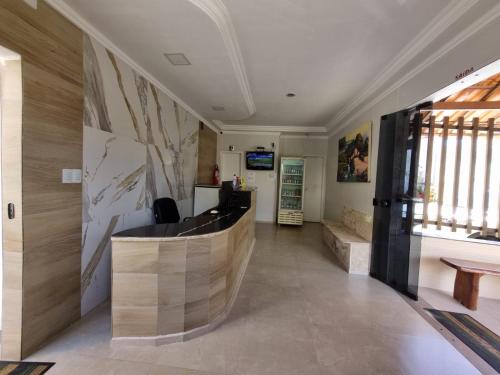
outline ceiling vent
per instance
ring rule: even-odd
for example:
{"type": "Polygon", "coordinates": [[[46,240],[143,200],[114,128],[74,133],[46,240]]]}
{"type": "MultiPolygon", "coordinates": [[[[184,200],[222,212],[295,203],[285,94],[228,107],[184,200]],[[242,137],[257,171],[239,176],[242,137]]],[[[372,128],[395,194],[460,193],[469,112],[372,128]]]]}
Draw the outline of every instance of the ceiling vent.
{"type": "Polygon", "coordinates": [[[165,53],[164,56],[168,59],[171,64],[175,66],[184,65],[191,65],[190,61],[187,58],[184,54],[180,53],[170,53],[172,54],[165,53]]]}
{"type": "Polygon", "coordinates": [[[224,111],[225,109],[225,107],[221,106],[213,106],[211,107],[213,111],[224,111]]]}

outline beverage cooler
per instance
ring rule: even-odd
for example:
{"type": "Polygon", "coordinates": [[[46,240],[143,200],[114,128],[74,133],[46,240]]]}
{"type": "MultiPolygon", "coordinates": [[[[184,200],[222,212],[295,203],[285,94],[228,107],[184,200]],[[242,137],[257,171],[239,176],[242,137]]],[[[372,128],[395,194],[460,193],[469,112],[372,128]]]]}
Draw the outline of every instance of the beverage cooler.
{"type": "Polygon", "coordinates": [[[305,159],[293,157],[282,157],[280,167],[279,209],[278,210],[278,224],[303,225],[303,203],[304,187],[305,165],[305,159]]]}

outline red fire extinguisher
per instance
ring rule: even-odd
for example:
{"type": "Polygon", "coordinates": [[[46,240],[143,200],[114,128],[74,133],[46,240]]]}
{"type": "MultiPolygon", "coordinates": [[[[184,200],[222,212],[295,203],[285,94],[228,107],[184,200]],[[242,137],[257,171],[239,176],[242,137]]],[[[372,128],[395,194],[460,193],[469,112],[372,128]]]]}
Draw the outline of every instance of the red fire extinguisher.
{"type": "Polygon", "coordinates": [[[218,165],[216,163],[213,173],[213,181],[212,181],[214,185],[218,185],[220,184],[219,171],[218,165]]]}

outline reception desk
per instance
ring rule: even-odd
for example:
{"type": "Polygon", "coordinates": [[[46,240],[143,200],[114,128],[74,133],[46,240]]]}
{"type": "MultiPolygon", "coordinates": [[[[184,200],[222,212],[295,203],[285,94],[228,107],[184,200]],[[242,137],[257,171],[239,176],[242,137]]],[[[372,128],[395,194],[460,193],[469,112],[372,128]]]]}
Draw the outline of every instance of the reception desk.
{"type": "Polygon", "coordinates": [[[154,225],[132,229],[112,235],[112,340],[134,340],[162,344],[186,340],[211,330],[223,321],[228,314],[236,297],[255,243],[255,192],[251,192],[251,207],[236,207],[223,209],[217,214],[204,213],[183,223],[154,225]]]}

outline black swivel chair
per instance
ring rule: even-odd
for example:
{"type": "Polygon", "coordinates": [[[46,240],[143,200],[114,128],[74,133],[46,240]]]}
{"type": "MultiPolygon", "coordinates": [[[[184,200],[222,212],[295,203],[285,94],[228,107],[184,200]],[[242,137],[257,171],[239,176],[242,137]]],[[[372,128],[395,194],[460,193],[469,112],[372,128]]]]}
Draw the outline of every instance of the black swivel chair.
{"type": "Polygon", "coordinates": [[[179,223],[180,217],[175,200],[171,198],[159,198],[154,201],[153,206],[153,210],[156,224],[179,223]]]}

